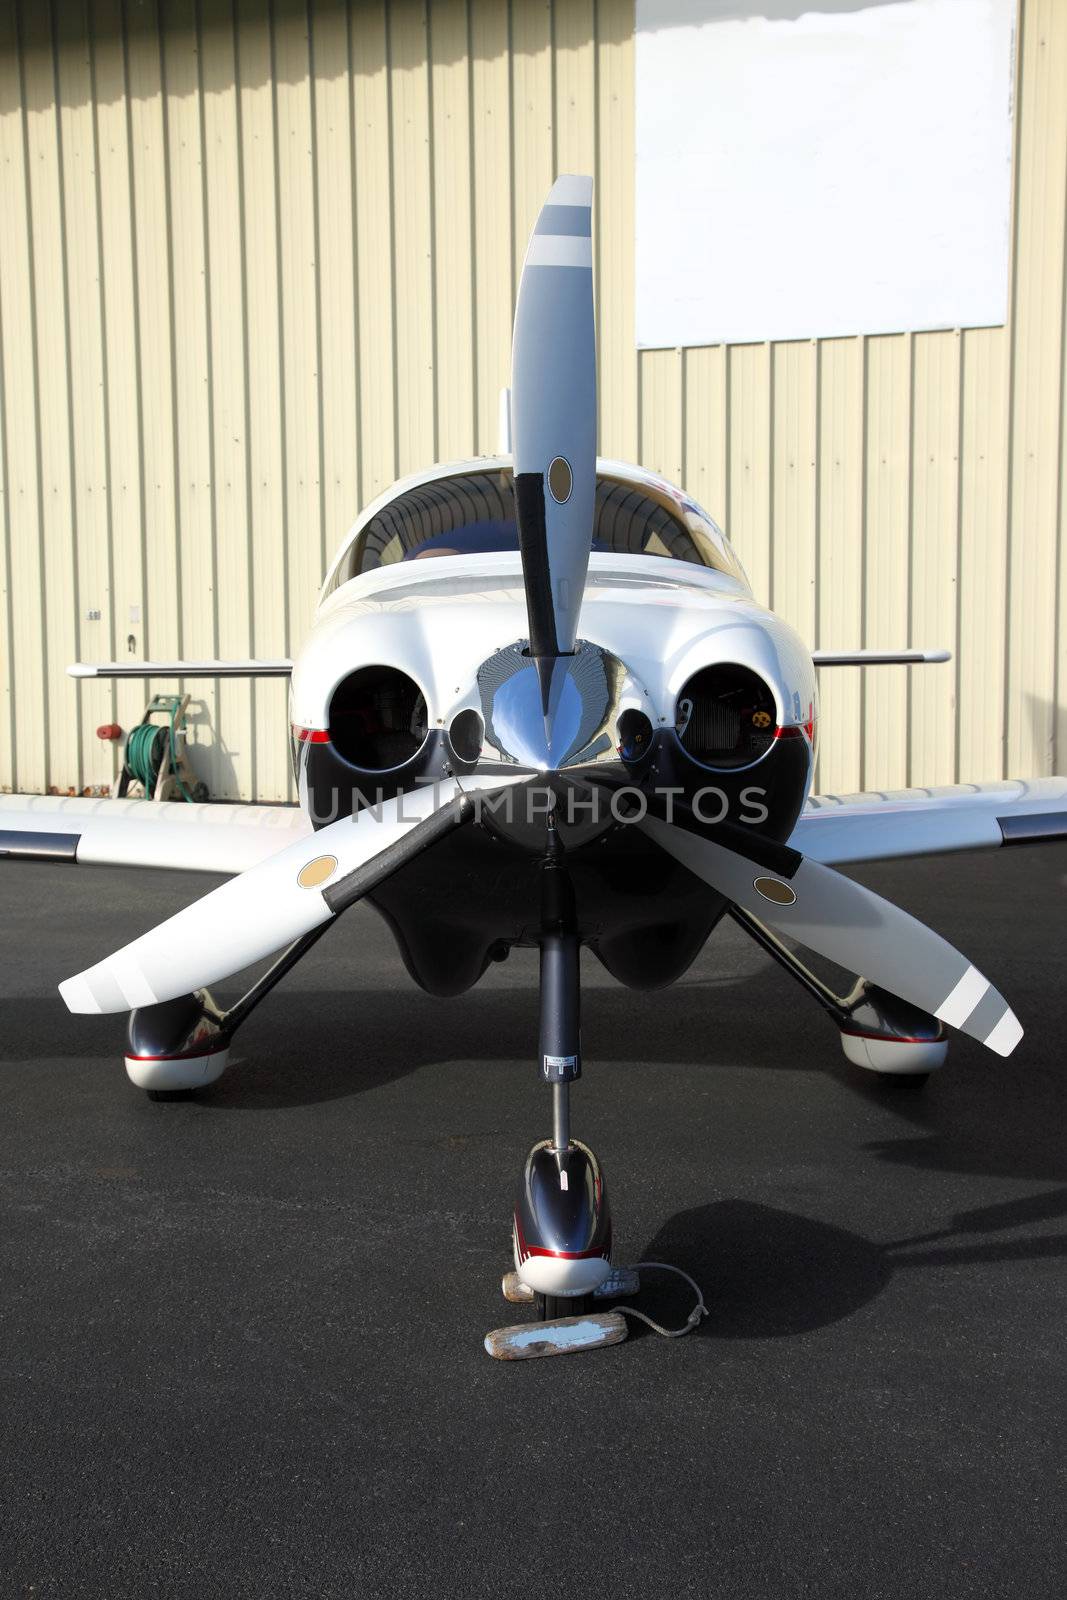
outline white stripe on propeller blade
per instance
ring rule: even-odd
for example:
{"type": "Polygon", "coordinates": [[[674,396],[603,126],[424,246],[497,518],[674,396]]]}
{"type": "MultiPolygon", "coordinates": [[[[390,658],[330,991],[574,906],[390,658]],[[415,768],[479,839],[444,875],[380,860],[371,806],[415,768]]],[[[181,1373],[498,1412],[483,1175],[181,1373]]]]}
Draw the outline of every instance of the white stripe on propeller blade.
{"type": "Polygon", "coordinates": [[[952,1026],[959,1028],[966,1022],[990,987],[989,981],[971,964],[951,992],[933,1015],[952,1026]]]}
{"type": "Polygon", "coordinates": [[[592,262],[591,238],[571,235],[539,233],[531,237],[526,257],[526,267],[583,267],[591,270],[592,262]]]}

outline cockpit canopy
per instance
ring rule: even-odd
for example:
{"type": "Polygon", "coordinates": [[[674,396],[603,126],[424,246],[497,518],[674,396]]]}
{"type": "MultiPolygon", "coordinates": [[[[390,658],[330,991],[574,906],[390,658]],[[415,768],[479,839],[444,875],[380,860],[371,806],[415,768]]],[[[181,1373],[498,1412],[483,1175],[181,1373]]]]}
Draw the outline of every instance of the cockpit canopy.
{"type": "MultiPolygon", "coordinates": [[[[324,593],[328,594],[353,577],[396,562],[498,551],[519,551],[510,466],[488,463],[484,469],[454,472],[401,490],[357,524],[330,573],[324,593]]],[[[747,584],[743,569],[722,532],[698,506],[652,479],[629,478],[598,471],[592,551],[650,555],[711,567],[747,584]]]]}

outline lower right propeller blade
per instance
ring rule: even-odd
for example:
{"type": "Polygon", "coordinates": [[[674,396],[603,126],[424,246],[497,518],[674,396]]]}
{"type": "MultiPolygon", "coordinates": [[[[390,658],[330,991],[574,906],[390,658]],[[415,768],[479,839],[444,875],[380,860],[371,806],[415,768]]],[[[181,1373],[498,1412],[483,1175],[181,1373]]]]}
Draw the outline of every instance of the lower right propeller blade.
{"type": "Polygon", "coordinates": [[[671,855],[732,902],[809,948],[973,1037],[1004,1057],[1010,1054],[1022,1036],[1022,1027],[1002,996],[974,966],[941,936],[875,893],[826,866],[779,846],[772,847],[773,868],[759,866],[760,841],[754,837],[752,855],[745,855],[673,823],[648,815],[637,824],[671,855]]]}

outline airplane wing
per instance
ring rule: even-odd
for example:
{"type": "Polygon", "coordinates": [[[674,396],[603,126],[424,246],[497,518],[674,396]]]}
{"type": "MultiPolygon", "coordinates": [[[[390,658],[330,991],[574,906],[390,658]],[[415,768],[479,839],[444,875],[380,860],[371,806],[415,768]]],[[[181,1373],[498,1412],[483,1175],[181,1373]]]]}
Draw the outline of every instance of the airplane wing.
{"type": "MultiPolygon", "coordinates": [[[[0,857],[166,868],[234,874],[248,869],[312,831],[306,817],[297,807],[214,804],[165,804],[147,801],[0,794],[0,857]]],[[[809,857],[828,865],[1067,839],[1067,778],[1046,779],[811,797],[797,823],[789,843],[809,857]]]]}
{"type": "Polygon", "coordinates": [[[951,652],[945,649],[907,649],[895,651],[886,651],[867,649],[856,649],[838,652],[817,650],[813,652],[813,663],[816,667],[845,666],[945,664],[951,660],[951,652]]]}
{"type": "Polygon", "coordinates": [[[313,831],[305,815],[295,806],[161,803],[140,799],[102,799],[4,794],[0,799],[0,857],[189,870],[234,874],[247,870],[313,831]]]}
{"type": "Polygon", "coordinates": [[[837,796],[812,796],[799,818],[789,843],[808,857],[828,865],[976,849],[991,849],[1009,845],[1067,840],[1067,778],[1053,777],[1028,781],[995,782],[837,796]]]}
{"type": "Polygon", "coordinates": [[[288,658],[252,660],[191,660],[164,662],[132,660],[101,663],[73,663],[67,667],[67,675],[78,679],[99,678],[144,678],[149,677],[236,678],[291,677],[293,662],[288,658]]]}

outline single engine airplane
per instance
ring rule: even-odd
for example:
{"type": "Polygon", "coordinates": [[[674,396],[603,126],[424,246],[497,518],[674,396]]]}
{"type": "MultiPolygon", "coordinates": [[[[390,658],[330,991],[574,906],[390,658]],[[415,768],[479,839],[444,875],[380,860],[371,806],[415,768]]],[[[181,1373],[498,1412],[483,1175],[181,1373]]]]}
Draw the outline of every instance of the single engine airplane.
{"type": "Polygon", "coordinates": [[[327,573],[309,635],[293,661],[126,663],[71,667],[76,676],[291,676],[291,738],[300,804],[292,808],[13,796],[0,798],[0,853],[39,859],[203,869],[232,875],[219,887],[59,987],[73,1013],[129,1012],[125,1065],[132,1082],[157,1097],[197,1089],[221,1076],[238,1026],[349,906],[365,898],[388,922],[411,978],[434,996],[459,996],[516,945],[540,948],[541,1012],[537,1072],[553,1094],[552,1133],[528,1154],[513,1215],[515,1290],[549,1323],[583,1311],[611,1279],[611,1225],[603,1174],[593,1150],[570,1134],[569,1089],[580,1073],[579,952],[584,944],[625,987],[655,989],[679,979],[728,914],[832,1017],[848,1059],[870,1073],[923,1075],[943,1063],[951,1027],[1007,1056],[1023,1030],[996,987],[936,932],[834,869],[843,864],[1067,837],[1067,782],[1058,778],[843,797],[810,797],[819,719],[816,668],[948,659],[942,651],[816,653],[755,597],[726,535],[685,492],[637,466],[597,458],[590,178],[563,175],[554,184],[528,244],[515,314],[508,452],[431,468],[399,482],[360,515],[327,573]],[[222,1010],[205,987],[283,951],[237,1004],[222,1010]],[[848,994],[836,994],[794,954],[793,941],[858,975],[848,994]]]}

